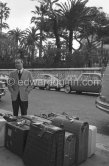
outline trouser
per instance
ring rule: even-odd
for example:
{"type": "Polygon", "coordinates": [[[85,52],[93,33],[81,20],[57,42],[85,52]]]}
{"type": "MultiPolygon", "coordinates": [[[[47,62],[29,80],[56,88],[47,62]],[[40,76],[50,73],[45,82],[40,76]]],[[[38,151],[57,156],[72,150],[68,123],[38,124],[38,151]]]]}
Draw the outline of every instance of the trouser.
{"type": "Polygon", "coordinates": [[[14,116],[18,116],[19,108],[20,106],[21,114],[22,115],[27,115],[28,103],[28,101],[21,101],[20,96],[20,94],[18,94],[18,96],[16,100],[17,101],[12,101],[13,113],[14,116]]]}

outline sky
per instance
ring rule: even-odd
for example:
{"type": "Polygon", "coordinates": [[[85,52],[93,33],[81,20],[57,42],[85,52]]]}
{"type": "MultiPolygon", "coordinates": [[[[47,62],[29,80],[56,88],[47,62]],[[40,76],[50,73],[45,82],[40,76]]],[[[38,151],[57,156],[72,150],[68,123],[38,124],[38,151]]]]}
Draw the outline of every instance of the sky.
{"type": "MultiPolygon", "coordinates": [[[[10,12],[9,18],[8,18],[6,22],[7,22],[10,28],[11,29],[7,29],[10,30],[18,28],[22,30],[26,30],[25,29],[30,27],[31,26],[30,22],[31,18],[33,15],[31,11],[35,10],[35,5],[37,5],[37,2],[38,0],[33,1],[29,0],[0,0],[1,1],[4,3],[7,3],[7,7],[9,7],[11,9],[10,12]]],[[[109,0],[88,0],[90,1],[86,4],[89,6],[103,7],[103,11],[107,13],[109,13],[109,0]]],[[[64,1],[63,0],[60,0],[60,1],[64,1]]],[[[66,1],[68,0],[64,0],[65,1],[66,1]]]]}

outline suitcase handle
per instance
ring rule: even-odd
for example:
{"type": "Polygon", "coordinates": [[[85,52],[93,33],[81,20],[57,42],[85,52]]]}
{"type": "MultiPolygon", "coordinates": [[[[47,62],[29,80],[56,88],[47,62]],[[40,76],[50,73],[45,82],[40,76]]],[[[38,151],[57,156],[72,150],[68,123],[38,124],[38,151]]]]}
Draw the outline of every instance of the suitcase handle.
{"type": "Polygon", "coordinates": [[[39,122],[40,123],[35,122],[37,123],[33,123],[33,125],[38,126],[40,127],[40,131],[38,135],[40,137],[44,136],[43,135],[47,130],[47,129],[44,125],[44,124],[47,125],[49,124],[46,122],[41,122],[43,123],[39,122]]]}
{"type": "Polygon", "coordinates": [[[60,125],[60,128],[64,129],[64,124],[62,122],[60,125]]]}
{"type": "MultiPolygon", "coordinates": [[[[62,122],[60,125],[60,128],[64,129],[64,124],[62,122]]],[[[71,121],[71,123],[75,121],[72,119],[68,119],[70,123],[71,121]]]]}
{"type": "Polygon", "coordinates": [[[88,125],[88,123],[86,122],[82,125],[81,130],[82,132],[86,132],[85,131],[88,125]]]}
{"type": "Polygon", "coordinates": [[[71,116],[65,112],[63,112],[62,115],[63,115],[67,118],[65,119],[74,120],[72,119],[76,120],[74,119],[79,120],[79,117],[73,116],[71,116]]]}
{"type": "Polygon", "coordinates": [[[44,127],[42,127],[41,130],[38,135],[40,137],[44,136],[42,135],[48,130],[44,127]]]}
{"type": "Polygon", "coordinates": [[[70,122],[74,122],[74,119],[69,117],[69,116],[66,115],[66,119],[70,120],[70,122]]]}

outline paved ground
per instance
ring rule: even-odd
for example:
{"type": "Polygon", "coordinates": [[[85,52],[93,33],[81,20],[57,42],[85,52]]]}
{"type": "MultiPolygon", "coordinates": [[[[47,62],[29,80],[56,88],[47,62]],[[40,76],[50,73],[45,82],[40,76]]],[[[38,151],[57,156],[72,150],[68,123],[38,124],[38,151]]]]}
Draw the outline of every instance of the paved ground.
{"type": "MultiPolygon", "coordinates": [[[[57,113],[65,111],[71,115],[75,115],[80,117],[81,120],[88,121],[90,125],[91,124],[96,125],[98,129],[98,132],[103,134],[97,134],[96,145],[96,151],[95,155],[94,155],[85,162],[80,165],[83,166],[109,166],[109,117],[106,113],[102,112],[95,107],[95,100],[97,96],[91,95],[76,95],[75,93],[71,94],[66,94],[63,92],[48,91],[36,90],[36,89],[30,94],[29,103],[29,107],[28,112],[29,114],[53,112],[57,112],[57,113]]],[[[21,158],[20,158],[3,147],[0,147],[0,166],[24,166],[24,164],[21,158]]],[[[2,100],[0,104],[0,108],[12,111],[11,105],[11,101],[10,96],[8,91],[7,93],[2,100]]]]}
{"type": "MultiPolygon", "coordinates": [[[[109,152],[102,150],[97,148],[95,155],[94,155],[90,158],[86,159],[88,160],[84,162],[79,166],[109,166],[109,152]]],[[[6,149],[4,148],[0,148],[0,166],[24,166],[24,164],[21,158],[20,158],[6,149]]]]}
{"type": "MultiPolygon", "coordinates": [[[[88,123],[97,126],[98,132],[107,135],[109,135],[109,115],[101,111],[95,107],[95,101],[97,96],[96,95],[86,94],[79,95],[74,93],[70,94],[66,94],[63,92],[52,91],[40,90],[34,89],[31,93],[29,97],[29,105],[28,112],[29,114],[55,112],[59,113],[60,112],[67,112],[68,114],[77,116],[82,120],[90,122],[88,123]]],[[[1,102],[0,103],[0,107],[1,109],[5,109],[11,111],[12,111],[10,95],[8,91],[7,92],[6,96],[3,97],[1,102]]]]}

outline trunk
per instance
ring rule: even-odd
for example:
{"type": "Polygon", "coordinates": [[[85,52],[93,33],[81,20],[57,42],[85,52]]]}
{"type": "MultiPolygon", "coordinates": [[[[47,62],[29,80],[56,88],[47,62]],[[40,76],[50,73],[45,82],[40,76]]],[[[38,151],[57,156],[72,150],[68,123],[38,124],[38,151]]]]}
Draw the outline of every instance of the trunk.
{"type": "Polygon", "coordinates": [[[92,66],[91,58],[92,54],[92,46],[89,38],[87,36],[86,40],[87,38],[87,66],[90,67],[92,66]]]}
{"type": "Polygon", "coordinates": [[[40,29],[40,38],[39,51],[39,58],[43,57],[42,56],[42,29],[40,29]]]}
{"type": "Polygon", "coordinates": [[[0,16],[1,14],[0,19],[0,33],[2,33],[2,17],[3,19],[2,13],[2,9],[0,7],[0,14],[1,12],[0,16]]]}
{"type": "Polygon", "coordinates": [[[40,38],[39,51],[39,58],[43,57],[42,56],[42,40],[43,32],[42,28],[43,20],[43,15],[42,13],[41,21],[40,34],[40,38]]]}
{"type": "Polygon", "coordinates": [[[100,59],[99,66],[100,68],[103,64],[102,65],[103,55],[103,39],[101,42],[101,52],[100,59]]]}
{"type": "Polygon", "coordinates": [[[34,60],[34,49],[35,51],[34,46],[32,46],[31,57],[31,62],[35,61],[34,60]]]}
{"type": "Polygon", "coordinates": [[[69,35],[69,52],[72,53],[72,49],[73,37],[73,32],[74,31],[70,30],[69,35]]]}
{"type": "Polygon", "coordinates": [[[92,53],[92,47],[90,43],[89,42],[88,51],[88,67],[92,67],[92,59],[91,61],[92,53]]]}
{"type": "Polygon", "coordinates": [[[2,19],[0,19],[0,33],[2,33],[2,19]]]}
{"type": "Polygon", "coordinates": [[[57,21],[58,20],[54,19],[54,26],[53,27],[54,33],[56,40],[57,52],[54,62],[54,64],[58,64],[61,58],[61,54],[60,50],[61,50],[60,38],[58,32],[58,28],[57,21]]]}

